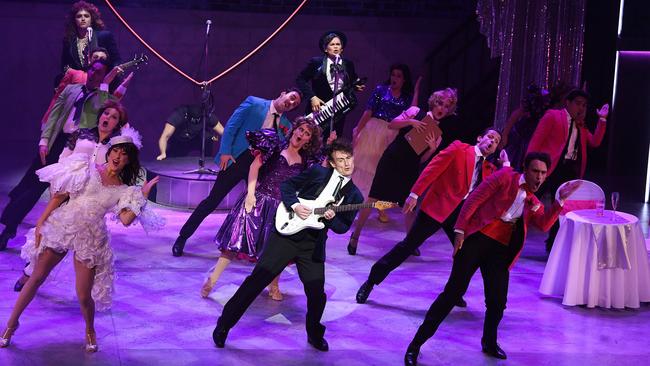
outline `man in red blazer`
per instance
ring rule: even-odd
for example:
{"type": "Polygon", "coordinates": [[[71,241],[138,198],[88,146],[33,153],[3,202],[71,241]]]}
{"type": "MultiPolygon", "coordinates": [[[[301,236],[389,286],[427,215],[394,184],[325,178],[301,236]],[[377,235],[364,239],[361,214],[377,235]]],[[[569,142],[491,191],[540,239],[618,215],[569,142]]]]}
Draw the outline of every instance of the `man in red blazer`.
{"type": "MultiPolygon", "coordinates": [[[[584,121],[589,97],[587,93],[580,89],[574,89],[566,96],[566,107],[561,110],[548,110],[541,119],[532,137],[527,152],[537,151],[549,154],[552,162],[548,170],[549,179],[545,185],[544,190],[553,194],[562,183],[575,179],[580,179],[584,176],[587,160],[587,147],[597,148],[601,143],[605,133],[609,106],[606,104],[596,111],[600,119],[593,135],[585,125],[584,121]]],[[[549,253],[559,227],[557,221],[553,226],[546,241],[546,249],[549,253]]]]}
{"type": "MultiPolygon", "coordinates": [[[[463,202],[468,195],[482,180],[498,169],[494,165],[484,159],[494,153],[501,140],[501,134],[493,129],[487,129],[482,136],[478,136],[476,145],[469,145],[456,140],[435,156],[417,179],[403,208],[404,212],[413,211],[420,195],[425,195],[416,218],[405,238],[373,265],[367,280],[360,288],[356,296],[357,303],[365,303],[374,285],[379,284],[427,239],[442,227],[452,243],[454,238],[454,225],[463,202]]],[[[502,149],[501,158],[505,165],[509,166],[507,155],[502,149]]],[[[461,297],[457,305],[463,307],[467,305],[461,297]]]]}
{"type": "Polygon", "coordinates": [[[547,211],[533,193],[537,191],[546,178],[547,168],[551,165],[550,158],[547,153],[530,152],[525,157],[523,175],[509,168],[504,168],[489,176],[470,194],[462,208],[455,226],[454,253],[453,265],[449,279],[443,291],[430,307],[422,324],[408,347],[404,360],[406,365],[416,365],[420,347],[432,336],[458,300],[464,295],[475,271],[480,268],[484,282],[486,301],[486,312],[481,343],[483,352],[493,357],[505,359],[507,356],[497,343],[497,329],[506,305],[509,276],[509,268],[513,265],[523,246],[528,225],[532,224],[543,230],[548,230],[560,212],[562,202],[577,188],[578,184],[567,185],[560,191],[560,201],[554,203],[551,209],[547,211]]]}

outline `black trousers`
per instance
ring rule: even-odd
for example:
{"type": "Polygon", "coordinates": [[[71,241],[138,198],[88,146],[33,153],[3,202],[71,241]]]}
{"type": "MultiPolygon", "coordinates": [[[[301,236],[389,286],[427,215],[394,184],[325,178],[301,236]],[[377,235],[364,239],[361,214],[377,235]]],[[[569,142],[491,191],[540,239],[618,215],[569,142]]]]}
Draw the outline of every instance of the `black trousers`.
{"type": "Polygon", "coordinates": [[[234,159],[237,161],[225,170],[219,172],[212,188],[208,196],[197,206],[181,229],[179,235],[183,239],[187,240],[191,236],[192,236],[199,226],[207,216],[213,212],[229,192],[241,181],[247,179],[250,166],[254,158],[249,149],[234,159]]]}
{"type": "Polygon", "coordinates": [[[412,226],[408,232],[404,240],[398,243],[372,266],[371,271],[368,277],[368,281],[375,285],[380,284],[388,275],[405,261],[411,254],[418,247],[441,228],[444,230],[450,241],[453,247],[454,237],[454,226],[463,203],[462,201],[445,220],[442,224],[420,210],[412,226]]]}
{"type": "Polygon", "coordinates": [[[462,248],[454,257],[452,269],[449,279],[443,291],[436,299],[427,312],[424,320],[411,343],[410,347],[419,348],[433,335],[457,302],[465,294],[474,273],[480,268],[484,283],[486,309],[483,332],[483,338],[486,343],[493,344],[497,339],[497,329],[506,307],[509,277],[509,247],[502,244],[478,232],[467,237],[462,248]]]}
{"type": "MultiPolygon", "coordinates": [[[[18,226],[35,205],[45,190],[49,187],[49,183],[41,182],[35,172],[45,166],[41,163],[40,154],[37,154],[19,183],[9,193],[9,202],[3,211],[0,217],[0,223],[5,225],[5,231],[9,233],[15,233],[18,226]]],[[[68,140],[69,134],[59,133],[50,149],[46,158],[46,165],[56,163],[68,140]]]]}
{"type": "Polygon", "coordinates": [[[218,321],[217,326],[230,329],[237,323],[254,300],[271,281],[293,260],[296,265],[307,299],[306,329],[309,336],[316,339],[322,338],[326,328],[320,323],[326,302],[326,295],[324,289],[324,263],[313,262],[312,256],[316,244],[314,240],[293,241],[288,237],[273,232],[269,237],[262,255],[258,263],[233,296],[225,305],[221,316],[218,321]]]}
{"type": "MultiPolygon", "coordinates": [[[[550,192],[553,197],[552,200],[554,200],[554,196],[559,186],[568,181],[580,178],[580,160],[568,160],[562,159],[558,164],[552,174],[545,183],[546,187],[545,191],[550,192]]],[[[559,230],[559,219],[554,222],[554,223],[549,232],[547,239],[545,240],[547,252],[550,252],[551,249],[556,236],[559,230]]]]}

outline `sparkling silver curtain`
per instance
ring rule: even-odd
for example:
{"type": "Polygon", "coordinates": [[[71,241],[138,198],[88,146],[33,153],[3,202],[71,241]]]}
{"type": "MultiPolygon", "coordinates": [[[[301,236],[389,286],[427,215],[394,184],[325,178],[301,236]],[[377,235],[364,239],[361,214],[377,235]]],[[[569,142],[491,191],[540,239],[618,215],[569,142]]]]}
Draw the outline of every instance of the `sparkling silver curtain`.
{"type": "Polygon", "coordinates": [[[495,118],[495,127],[503,127],[509,114],[518,106],[526,86],[533,82],[546,88],[558,80],[562,80],[573,85],[579,85],[583,53],[585,0],[477,0],[477,13],[480,24],[481,33],[486,36],[492,57],[501,57],[501,61],[495,118]]]}

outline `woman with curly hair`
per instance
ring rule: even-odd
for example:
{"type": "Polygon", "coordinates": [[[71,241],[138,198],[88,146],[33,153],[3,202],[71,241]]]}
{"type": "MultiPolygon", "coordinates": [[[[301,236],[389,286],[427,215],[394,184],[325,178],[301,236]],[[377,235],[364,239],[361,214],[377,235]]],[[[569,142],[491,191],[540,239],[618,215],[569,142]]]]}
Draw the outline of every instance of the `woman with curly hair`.
{"type": "Polygon", "coordinates": [[[114,273],[113,253],[105,217],[110,212],[127,227],[138,217],[145,228],[161,228],[161,219],[145,209],[148,193],[158,181],[158,176],[141,187],[135,185],[139,172],[138,148],[130,136],[121,135],[111,138],[111,146],[107,153],[107,163],[99,165],[89,160],[87,154],[74,154],[60,162],[48,166],[37,171],[40,180],[50,183],[52,196],[42,215],[37,222],[36,227],[28,232],[26,242],[21,251],[21,256],[36,265],[33,273],[20,293],[4,331],[0,336],[0,348],[9,346],[12,337],[19,325],[19,318],[55,266],[59,264],[69,250],[74,252],[74,267],[76,274],[76,290],[86,328],[85,351],[95,353],[98,349],[94,323],[95,309],[101,310],[110,308],[112,301],[114,273]]]}
{"type": "MultiPolygon", "coordinates": [[[[283,142],[273,129],[246,132],[246,135],[255,158],[250,168],[247,183],[247,191],[242,194],[224,221],[216,236],[216,242],[221,251],[221,255],[211,273],[201,288],[201,294],[204,298],[208,296],[221,274],[233,259],[246,259],[253,262],[259,259],[268,236],[274,229],[274,218],[281,199],[279,187],[283,181],[296,175],[315,164],[319,164],[322,159],[321,148],[321,129],[310,119],[299,117],[294,123],[288,139],[283,142]]],[[[276,301],[282,300],[277,278],[269,285],[269,295],[276,301]]]]}
{"type": "MultiPolygon", "coordinates": [[[[399,130],[398,135],[386,149],[379,160],[374,178],[366,202],[387,201],[394,202],[402,206],[409,195],[411,188],[416,181],[420,172],[420,166],[430,158],[436,150],[441,141],[441,136],[436,136],[432,133],[424,137],[428,147],[419,154],[411,147],[405,135],[413,129],[417,131],[425,131],[427,124],[426,120],[431,120],[437,124],[443,118],[454,113],[456,109],[458,99],[456,89],[447,88],[442,90],[435,91],[428,99],[429,111],[421,110],[416,106],[410,107],[399,116],[391,121],[388,128],[399,130]]],[[[368,218],[371,209],[361,209],[347,248],[349,255],[355,255],[360,234],[368,218]]],[[[405,220],[406,231],[408,231],[414,219],[414,213],[406,213],[405,220]]]]}
{"type": "Polygon", "coordinates": [[[121,62],[121,60],[116,42],[111,32],[104,30],[105,26],[100,12],[96,6],[84,1],[76,1],[68,12],[65,21],[65,29],[61,60],[61,77],[68,68],[79,70],[84,70],[89,64],[90,51],[99,48],[105,48],[108,54],[109,69],[121,62]]]}

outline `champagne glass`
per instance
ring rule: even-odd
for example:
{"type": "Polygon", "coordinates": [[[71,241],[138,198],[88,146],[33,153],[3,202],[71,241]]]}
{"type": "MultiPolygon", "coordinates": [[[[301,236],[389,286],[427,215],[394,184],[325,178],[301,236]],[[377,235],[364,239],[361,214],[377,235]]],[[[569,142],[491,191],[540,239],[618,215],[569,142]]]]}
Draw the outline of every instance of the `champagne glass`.
{"type": "Polygon", "coordinates": [[[615,222],[616,216],[616,210],[619,202],[620,196],[619,192],[612,192],[611,195],[611,201],[613,210],[613,214],[612,218],[615,222]]]}

